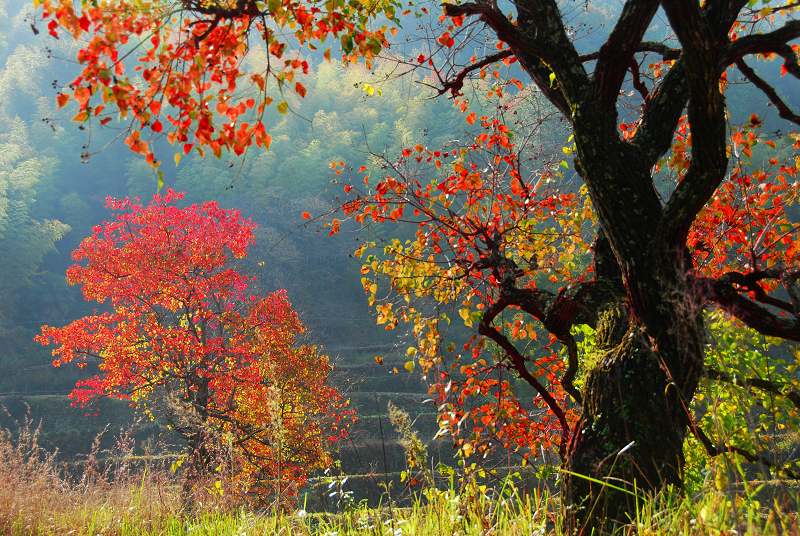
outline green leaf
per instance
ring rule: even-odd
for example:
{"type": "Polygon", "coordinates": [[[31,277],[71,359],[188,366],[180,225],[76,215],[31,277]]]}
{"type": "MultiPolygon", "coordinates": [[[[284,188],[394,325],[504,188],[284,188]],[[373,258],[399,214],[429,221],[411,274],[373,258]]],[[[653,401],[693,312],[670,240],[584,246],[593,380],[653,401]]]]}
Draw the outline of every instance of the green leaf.
{"type": "Polygon", "coordinates": [[[353,51],[353,35],[348,34],[341,37],[341,43],[342,49],[346,55],[353,51]]]}

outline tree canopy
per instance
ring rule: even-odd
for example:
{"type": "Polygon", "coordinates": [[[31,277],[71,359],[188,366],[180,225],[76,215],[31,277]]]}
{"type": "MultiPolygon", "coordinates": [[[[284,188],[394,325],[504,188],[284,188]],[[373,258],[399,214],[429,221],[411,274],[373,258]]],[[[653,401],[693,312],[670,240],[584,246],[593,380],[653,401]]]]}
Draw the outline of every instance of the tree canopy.
{"type": "Polygon", "coordinates": [[[182,196],[170,190],[145,206],[129,199],[108,201],[108,207],[118,213],[116,219],[97,226],[72,254],[77,263],[67,270],[68,283],[81,286],[85,299],[107,305],[110,309],[78,319],[63,327],[43,326],[37,341],[44,345],[55,345],[53,365],[98,363],[99,374],[79,381],[69,398],[83,407],[99,397],[122,398],[153,413],[163,412],[171,427],[187,440],[190,478],[196,479],[227,459],[222,450],[227,443],[231,450],[234,491],[283,500],[296,494],[310,471],[330,464],[329,446],[346,436],[350,412],[347,401],[328,382],[332,364],[312,345],[302,343],[303,326],[282,290],[261,296],[252,287],[252,278],[237,271],[230,261],[244,256],[253,239],[254,224],[235,211],[221,209],[215,202],[177,207],[182,196]]]}

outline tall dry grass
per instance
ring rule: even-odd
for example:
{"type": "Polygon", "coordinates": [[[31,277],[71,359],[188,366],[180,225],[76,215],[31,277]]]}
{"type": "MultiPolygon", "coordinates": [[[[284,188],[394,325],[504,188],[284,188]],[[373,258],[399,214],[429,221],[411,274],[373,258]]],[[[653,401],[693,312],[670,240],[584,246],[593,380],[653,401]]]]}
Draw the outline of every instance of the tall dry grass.
{"type": "MultiPolygon", "coordinates": [[[[443,489],[427,488],[407,507],[368,508],[365,504],[354,504],[338,514],[308,514],[301,508],[294,512],[256,512],[240,509],[211,485],[193,497],[193,510],[182,510],[181,481],[166,468],[135,457],[132,433],[121,433],[112,449],[101,451],[99,437],[89,455],[75,468],[58,463],[56,453],[49,453],[40,446],[40,429],[28,418],[13,432],[0,430],[0,535],[140,536],[227,535],[233,536],[281,534],[311,536],[372,535],[376,536],[477,535],[507,536],[525,534],[562,536],[558,496],[547,492],[522,493],[510,482],[498,490],[487,489],[476,482],[443,489]]],[[[634,520],[619,532],[625,535],[687,534],[692,535],[800,535],[797,512],[800,490],[789,490],[780,497],[766,497],[755,488],[734,494],[711,483],[703,493],[690,497],[679,493],[665,494],[654,499],[643,498],[634,520]]]]}
{"type": "Polygon", "coordinates": [[[134,520],[139,524],[158,526],[178,514],[180,506],[179,490],[171,475],[165,471],[139,465],[134,469],[133,441],[131,433],[124,433],[119,436],[110,452],[101,452],[99,435],[94,442],[93,449],[77,468],[58,463],[56,452],[48,452],[40,446],[41,429],[27,416],[14,431],[0,429],[0,534],[111,534],[124,532],[124,527],[134,520]],[[112,462],[105,463],[100,459],[112,453],[112,462]]]}

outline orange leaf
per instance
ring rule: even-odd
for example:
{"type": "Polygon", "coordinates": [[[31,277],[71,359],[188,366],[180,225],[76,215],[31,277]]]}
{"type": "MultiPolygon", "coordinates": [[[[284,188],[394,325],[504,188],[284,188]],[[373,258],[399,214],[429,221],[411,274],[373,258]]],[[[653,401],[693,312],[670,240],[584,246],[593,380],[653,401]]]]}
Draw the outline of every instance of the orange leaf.
{"type": "Polygon", "coordinates": [[[455,42],[449,32],[444,32],[437,40],[439,43],[448,48],[452,48],[454,46],[455,42]]]}

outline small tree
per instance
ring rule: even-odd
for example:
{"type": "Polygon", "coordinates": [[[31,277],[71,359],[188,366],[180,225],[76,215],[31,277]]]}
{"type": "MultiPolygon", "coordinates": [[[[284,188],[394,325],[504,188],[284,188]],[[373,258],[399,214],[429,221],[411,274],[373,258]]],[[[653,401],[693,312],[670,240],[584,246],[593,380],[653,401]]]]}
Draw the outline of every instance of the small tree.
{"type": "Polygon", "coordinates": [[[163,412],[186,443],[187,483],[210,475],[211,463],[225,443],[230,449],[237,491],[251,493],[263,499],[277,492],[283,497],[293,496],[312,470],[325,467],[332,461],[326,447],[346,435],[347,402],[328,382],[332,364],[316,347],[299,341],[305,329],[283,290],[262,296],[253,291],[253,279],[232,268],[232,259],[244,257],[253,239],[254,224],[235,211],[222,209],[214,202],[177,207],[182,194],[170,191],[143,207],[138,201],[109,199],[107,206],[118,213],[115,219],[97,226],[72,254],[77,263],[67,270],[68,283],[81,286],[86,299],[107,305],[106,311],[81,318],[63,327],[43,326],[36,340],[44,345],[54,344],[54,365],[96,363],[100,373],[78,382],[70,397],[75,405],[83,406],[100,397],[124,399],[147,411],[160,413],[153,401],[156,394],[166,394],[182,412],[163,412]]]}

